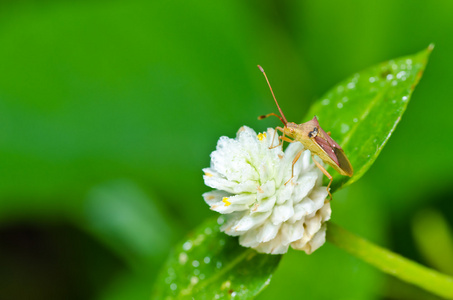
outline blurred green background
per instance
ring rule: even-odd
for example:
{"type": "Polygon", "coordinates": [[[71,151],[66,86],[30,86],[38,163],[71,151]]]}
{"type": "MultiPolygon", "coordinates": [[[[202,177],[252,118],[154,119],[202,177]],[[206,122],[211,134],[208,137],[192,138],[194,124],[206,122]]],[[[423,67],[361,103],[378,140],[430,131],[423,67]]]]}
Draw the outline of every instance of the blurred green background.
{"type": "MultiPolygon", "coordinates": [[[[0,8],[0,289],[3,299],[149,299],[156,276],[172,245],[203,220],[214,215],[200,197],[208,189],[203,183],[201,168],[209,166],[209,155],[221,135],[234,136],[239,126],[248,125],[258,131],[277,125],[277,120],[257,121],[258,115],[277,111],[266,84],[256,65],[260,64],[265,68],[287,119],[299,122],[312,117],[304,114],[312,102],[346,76],[379,62],[419,51],[432,42],[436,44],[426,71],[399,126],[381,155],[365,177],[355,184],[335,194],[333,221],[358,234],[431,267],[453,275],[452,197],[453,139],[451,84],[453,80],[453,2],[447,0],[431,1],[238,1],[118,1],[21,0],[1,2],[0,8]]],[[[269,287],[259,295],[257,299],[333,299],[437,299],[383,274],[327,243],[311,256],[292,251],[285,256],[269,287]]]]}

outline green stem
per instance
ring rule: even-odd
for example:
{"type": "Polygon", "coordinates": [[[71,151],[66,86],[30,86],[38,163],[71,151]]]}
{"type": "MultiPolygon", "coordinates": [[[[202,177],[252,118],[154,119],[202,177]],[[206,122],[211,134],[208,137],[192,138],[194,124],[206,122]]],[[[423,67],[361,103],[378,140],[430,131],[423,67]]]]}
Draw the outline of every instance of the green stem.
{"type": "Polygon", "coordinates": [[[373,244],[368,241],[349,232],[335,224],[329,222],[327,233],[327,240],[338,247],[343,249],[355,256],[367,262],[382,271],[426,290],[432,293],[447,299],[453,299],[453,277],[448,276],[414,262],[388,250],[379,246],[373,244]]]}

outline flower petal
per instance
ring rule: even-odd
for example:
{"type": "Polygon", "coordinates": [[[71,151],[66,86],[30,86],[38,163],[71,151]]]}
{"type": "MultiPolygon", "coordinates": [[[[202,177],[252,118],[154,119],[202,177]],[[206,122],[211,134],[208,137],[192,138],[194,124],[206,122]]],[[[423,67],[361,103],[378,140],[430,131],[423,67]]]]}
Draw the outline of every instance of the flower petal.
{"type": "Polygon", "coordinates": [[[326,188],[322,186],[323,173],[313,164],[311,151],[305,150],[293,166],[294,157],[305,148],[298,142],[291,143],[284,152],[278,145],[278,136],[272,128],[258,135],[250,128],[243,126],[239,130],[235,139],[220,137],[216,149],[211,155],[211,167],[203,170],[205,184],[216,190],[203,194],[204,201],[214,210],[225,215],[223,224],[220,229],[228,235],[239,236],[239,243],[245,247],[251,247],[260,252],[274,254],[282,254],[287,252],[288,246],[311,253],[325,242],[325,222],[330,219],[331,212],[330,203],[324,203],[328,194],[326,188]]]}
{"type": "Polygon", "coordinates": [[[276,238],[275,238],[270,241],[264,243],[260,243],[255,249],[259,252],[273,254],[283,254],[287,252],[289,245],[285,245],[281,243],[281,240],[280,235],[277,235],[276,238]]]}
{"type": "Polygon", "coordinates": [[[301,239],[304,234],[304,224],[303,220],[299,220],[299,221],[292,224],[287,222],[283,223],[281,230],[281,235],[282,243],[286,245],[287,245],[297,240],[301,239]]]}
{"type": "Polygon", "coordinates": [[[214,191],[207,192],[202,195],[205,201],[208,205],[212,205],[219,202],[225,197],[229,197],[231,194],[221,190],[212,190],[214,191]]]}
{"type": "Polygon", "coordinates": [[[256,238],[261,243],[270,241],[270,240],[274,239],[277,234],[278,233],[281,226],[279,225],[275,225],[270,222],[265,222],[259,229],[259,231],[256,238]]]}
{"type": "Polygon", "coordinates": [[[272,212],[270,210],[269,212],[257,213],[249,215],[244,216],[236,225],[234,228],[235,231],[246,231],[256,227],[262,224],[269,216],[272,212]]]}
{"type": "Polygon", "coordinates": [[[325,243],[326,237],[326,225],[325,223],[322,227],[315,235],[307,244],[304,248],[303,250],[308,254],[310,254],[316,250],[325,243]]]}
{"type": "Polygon", "coordinates": [[[294,210],[291,199],[287,201],[282,205],[275,206],[273,210],[271,218],[271,222],[275,225],[280,224],[288,220],[294,214],[294,210]]]}
{"type": "Polygon", "coordinates": [[[275,195],[271,197],[266,199],[263,199],[257,203],[252,207],[252,213],[257,212],[257,213],[262,212],[268,211],[272,210],[275,204],[276,200],[277,197],[275,195]]]}
{"type": "Polygon", "coordinates": [[[308,172],[298,178],[296,187],[294,189],[292,196],[293,199],[295,204],[298,203],[310,193],[315,185],[317,180],[319,176],[316,172],[312,171],[313,172],[308,172]]]}

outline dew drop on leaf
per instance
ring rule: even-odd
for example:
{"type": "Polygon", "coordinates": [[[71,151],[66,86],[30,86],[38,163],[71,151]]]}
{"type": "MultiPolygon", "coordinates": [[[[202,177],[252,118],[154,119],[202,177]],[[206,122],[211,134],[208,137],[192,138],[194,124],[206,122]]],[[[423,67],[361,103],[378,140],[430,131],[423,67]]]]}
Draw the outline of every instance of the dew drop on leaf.
{"type": "Polygon", "coordinates": [[[330,101],[329,99],[326,99],[322,100],[321,104],[323,105],[327,105],[331,102],[330,101]]]}
{"type": "Polygon", "coordinates": [[[179,256],[179,262],[182,266],[183,265],[187,262],[188,258],[188,256],[185,252],[181,252],[179,256]]]}
{"type": "Polygon", "coordinates": [[[192,247],[192,242],[190,241],[188,241],[183,244],[183,248],[185,251],[189,251],[192,247]]]}

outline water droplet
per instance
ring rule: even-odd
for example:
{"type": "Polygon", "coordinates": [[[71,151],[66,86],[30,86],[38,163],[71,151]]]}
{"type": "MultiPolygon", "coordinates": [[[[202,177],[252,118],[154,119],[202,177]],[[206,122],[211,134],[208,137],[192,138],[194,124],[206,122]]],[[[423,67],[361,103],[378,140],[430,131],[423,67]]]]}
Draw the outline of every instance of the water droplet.
{"type": "Polygon", "coordinates": [[[198,277],[192,276],[190,280],[191,284],[193,285],[197,284],[199,280],[198,277]]]}
{"type": "Polygon", "coordinates": [[[402,99],[402,101],[407,101],[408,99],[408,97],[407,96],[403,96],[402,99]]]}
{"type": "Polygon", "coordinates": [[[395,80],[392,81],[392,86],[395,86],[399,83],[395,80]]]}
{"type": "Polygon", "coordinates": [[[353,122],[357,123],[359,121],[357,120],[359,119],[355,118],[354,117],[353,122]]]}
{"type": "Polygon", "coordinates": [[[176,283],[172,283],[170,286],[170,289],[174,291],[177,289],[177,284],[176,283]]]}
{"type": "Polygon", "coordinates": [[[222,264],[219,260],[216,264],[216,266],[219,270],[222,266],[222,264]]]}
{"type": "Polygon", "coordinates": [[[265,285],[269,285],[271,280],[271,278],[268,278],[265,283],[265,285]]]}
{"type": "Polygon", "coordinates": [[[179,258],[179,262],[182,266],[183,265],[187,262],[188,258],[188,256],[185,252],[181,252],[183,253],[180,253],[179,258]]]}
{"type": "Polygon", "coordinates": [[[220,295],[218,294],[217,294],[213,297],[216,299],[220,299],[220,295]]]}
{"type": "Polygon", "coordinates": [[[221,216],[219,217],[218,217],[217,221],[218,225],[222,225],[225,221],[223,217],[221,216]]]}
{"type": "Polygon", "coordinates": [[[325,99],[321,101],[321,104],[324,105],[328,105],[330,103],[330,99],[325,99]]]}
{"type": "Polygon", "coordinates": [[[388,74],[386,77],[387,80],[392,80],[393,79],[393,75],[392,74],[388,74]]]}
{"type": "Polygon", "coordinates": [[[337,106],[340,110],[343,106],[343,103],[338,103],[337,106]]]}
{"type": "Polygon", "coordinates": [[[349,99],[348,100],[348,96],[347,98],[346,96],[342,98],[342,102],[346,103],[349,99]]]}
{"type": "Polygon", "coordinates": [[[376,81],[376,78],[374,77],[370,77],[369,80],[370,83],[372,83],[376,81]]]}
{"type": "Polygon", "coordinates": [[[411,59],[407,59],[406,62],[406,64],[410,65],[411,63],[412,65],[412,60],[411,59]]]}
{"type": "Polygon", "coordinates": [[[205,232],[206,235],[210,235],[212,233],[212,229],[209,227],[207,227],[204,232],[205,232]]]}
{"type": "Polygon", "coordinates": [[[200,280],[201,280],[205,279],[205,275],[204,274],[200,274],[199,276],[200,280]]]}
{"type": "Polygon", "coordinates": [[[404,71],[399,72],[396,76],[398,80],[399,79],[400,79],[406,75],[406,72],[404,71]]]}
{"type": "Polygon", "coordinates": [[[171,277],[167,277],[166,276],[165,281],[166,284],[170,284],[172,282],[172,278],[171,277]]]}
{"type": "Polygon", "coordinates": [[[238,294],[236,292],[232,292],[231,295],[231,297],[234,297],[238,294]]]}
{"type": "Polygon", "coordinates": [[[205,257],[203,261],[205,261],[203,262],[207,264],[210,263],[210,258],[209,257],[205,257]]]}
{"type": "Polygon", "coordinates": [[[192,263],[192,266],[196,268],[199,267],[200,263],[196,260],[195,259],[192,263]]]}
{"type": "Polygon", "coordinates": [[[221,286],[222,291],[223,290],[231,287],[231,282],[232,281],[228,280],[224,282],[223,282],[221,286]]]}
{"type": "Polygon", "coordinates": [[[392,100],[392,103],[395,104],[396,102],[396,100],[392,100]]]}
{"type": "Polygon", "coordinates": [[[348,89],[352,89],[355,88],[355,83],[353,82],[351,82],[347,84],[348,89]]]}
{"type": "Polygon", "coordinates": [[[339,86],[338,85],[337,90],[338,93],[342,93],[344,91],[344,87],[343,86],[339,86]]]}
{"type": "Polygon", "coordinates": [[[350,128],[349,125],[343,123],[342,125],[341,123],[341,133],[343,133],[343,134],[347,132],[347,130],[348,132],[350,128]]]}
{"type": "Polygon", "coordinates": [[[190,241],[186,241],[183,245],[183,249],[186,251],[190,250],[192,247],[192,242],[190,241]]]}
{"type": "Polygon", "coordinates": [[[194,245],[200,245],[203,241],[205,238],[206,237],[202,234],[198,235],[196,239],[193,242],[194,245]]]}

